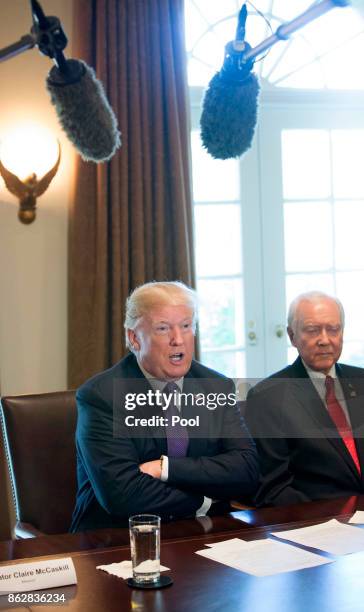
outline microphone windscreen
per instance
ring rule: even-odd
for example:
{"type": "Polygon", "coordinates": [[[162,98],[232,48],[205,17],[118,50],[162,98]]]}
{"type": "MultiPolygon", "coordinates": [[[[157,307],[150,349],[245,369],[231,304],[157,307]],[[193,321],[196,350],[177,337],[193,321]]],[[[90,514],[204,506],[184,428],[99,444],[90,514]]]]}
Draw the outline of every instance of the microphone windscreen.
{"type": "Polygon", "coordinates": [[[258,94],[260,89],[258,80],[255,74],[251,72],[243,82],[227,78],[222,69],[213,77],[210,82],[204,98],[200,122],[202,143],[212,157],[218,159],[226,159],[239,157],[250,148],[252,141],[257,120],[257,112],[258,94]]]}
{"type": "Polygon", "coordinates": [[[94,70],[81,60],[66,60],[67,72],[61,72],[58,67],[54,66],[48,75],[46,83],[51,96],[51,100],[56,109],[59,120],[67,136],[78,150],[84,160],[98,162],[109,160],[115,153],[117,149],[121,144],[120,134],[115,115],[108,102],[101,82],[96,78],[94,70]]]}

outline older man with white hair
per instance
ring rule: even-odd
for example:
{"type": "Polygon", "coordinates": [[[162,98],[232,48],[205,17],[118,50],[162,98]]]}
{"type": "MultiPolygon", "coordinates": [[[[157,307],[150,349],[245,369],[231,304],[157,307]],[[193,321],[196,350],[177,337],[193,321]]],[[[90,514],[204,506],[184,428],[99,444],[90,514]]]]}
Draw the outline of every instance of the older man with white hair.
{"type": "Polygon", "coordinates": [[[78,492],[71,531],[103,527],[124,526],[131,514],[147,513],[158,514],[165,520],[203,515],[209,511],[228,510],[230,499],[247,499],[255,493],[258,481],[258,471],[256,449],[240,417],[232,381],[193,360],[196,319],[196,294],[181,282],[152,282],[135,289],[127,301],[125,323],[126,340],[131,353],[110,369],[97,375],[83,385],[77,392],[78,421],[76,437],[77,443],[78,492]],[[214,500],[221,500],[223,504],[217,505],[214,500]]]}
{"type": "Polygon", "coordinates": [[[278,505],[364,493],[363,473],[364,469],[364,369],[338,363],[342,351],[344,323],[344,311],[340,300],[320,292],[310,292],[298,296],[289,307],[287,331],[292,344],[300,354],[294,363],[256,385],[248,394],[246,412],[246,422],[257,444],[262,479],[256,498],[257,505],[278,505]]]}

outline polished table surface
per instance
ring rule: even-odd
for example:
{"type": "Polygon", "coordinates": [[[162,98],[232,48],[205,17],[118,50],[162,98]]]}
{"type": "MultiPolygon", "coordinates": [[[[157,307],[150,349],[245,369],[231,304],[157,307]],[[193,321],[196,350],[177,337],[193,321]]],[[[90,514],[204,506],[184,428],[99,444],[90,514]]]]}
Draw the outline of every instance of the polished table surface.
{"type": "MultiPolygon", "coordinates": [[[[19,559],[43,556],[71,556],[74,562],[78,579],[77,586],[58,588],[54,592],[66,594],[67,604],[47,605],[46,610],[59,610],[63,607],[71,612],[108,612],[129,610],[165,612],[226,611],[272,612],[331,611],[344,612],[364,610],[364,552],[335,558],[335,562],[314,568],[261,578],[248,575],[195,554],[207,544],[235,537],[252,540],[264,537],[273,529],[278,530],[309,525],[335,517],[346,522],[356,509],[364,510],[364,495],[321,502],[315,502],[280,508],[239,511],[226,516],[174,522],[162,526],[161,563],[171,568],[170,574],[174,581],[173,586],[161,590],[145,591],[130,589],[125,581],[95,568],[99,565],[130,559],[129,538],[127,530],[101,530],[78,534],[68,534],[0,543],[0,566],[19,559]]],[[[16,610],[44,610],[45,606],[29,604],[17,604],[16,610]]],[[[0,600],[0,609],[11,609],[4,595],[0,600]]]]}

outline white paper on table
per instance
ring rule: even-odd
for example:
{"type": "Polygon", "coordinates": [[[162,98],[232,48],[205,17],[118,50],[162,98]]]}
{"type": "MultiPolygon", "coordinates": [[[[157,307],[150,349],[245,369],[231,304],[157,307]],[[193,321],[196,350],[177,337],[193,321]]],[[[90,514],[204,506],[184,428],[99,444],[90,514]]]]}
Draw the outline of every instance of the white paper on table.
{"type": "MultiPolygon", "coordinates": [[[[97,569],[104,571],[112,575],[122,578],[127,579],[133,577],[132,566],[132,560],[128,560],[117,563],[112,563],[110,564],[97,566],[96,570],[97,569]]],[[[170,568],[160,565],[160,571],[166,571],[170,568]]]]}
{"type": "Polygon", "coordinates": [[[245,545],[249,543],[248,542],[244,540],[237,538],[233,538],[219,542],[210,544],[206,544],[207,547],[221,550],[223,549],[227,549],[225,550],[240,548],[245,547],[245,545]]]}
{"type": "Polygon", "coordinates": [[[207,549],[196,551],[197,554],[255,576],[260,577],[317,566],[331,562],[332,560],[311,552],[305,551],[299,548],[270,539],[266,539],[250,542],[246,542],[243,547],[228,550],[222,548],[214,547],[207,549]]]}
{"type": "Polygon", "coordinates": [[[364,550],[364,531],[356,527],[338,522],[335,518],[324,523],[308,527],[276,532],[270,532],[276,536],[306,546],[319,549],[335,555],[342,555],[362,551],[364,550]]]}
{"type": "Polygon", "coordinates": [[[349,519],[348,523],[355,524],[364,524],[364,511],[356,511],[353,516],[349,519]]]}

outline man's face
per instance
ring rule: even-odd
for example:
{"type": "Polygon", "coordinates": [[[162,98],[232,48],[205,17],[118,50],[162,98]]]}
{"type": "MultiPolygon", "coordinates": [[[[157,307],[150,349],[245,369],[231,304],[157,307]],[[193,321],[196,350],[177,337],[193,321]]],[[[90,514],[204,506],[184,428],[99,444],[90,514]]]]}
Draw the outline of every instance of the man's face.
{"type": "Polygon", "coordinates": [[[313,302],[303,300],[298,306],[296,312],[296,320],[293,329],[288,328],[288,332],[292,345],[296,347],[301,357],[311,369],[327,374],[334,363],[338,361],[342,350],[343,338],[343,330],[338,306],[334,301],[328,298],[322,298],[321,300],[313,302]]]}
{"type": "Polygon", "coordinates": [[[135,329],[128,332],[130,341],[134,347],[138,361],[145,370],[154,377],[166,381],[176,380],[184,376],[190,368],[194,349],[194,336],[193,313],[190,307],[186,306],[170,306],[156,307],[138,321],[135,329]]]}

